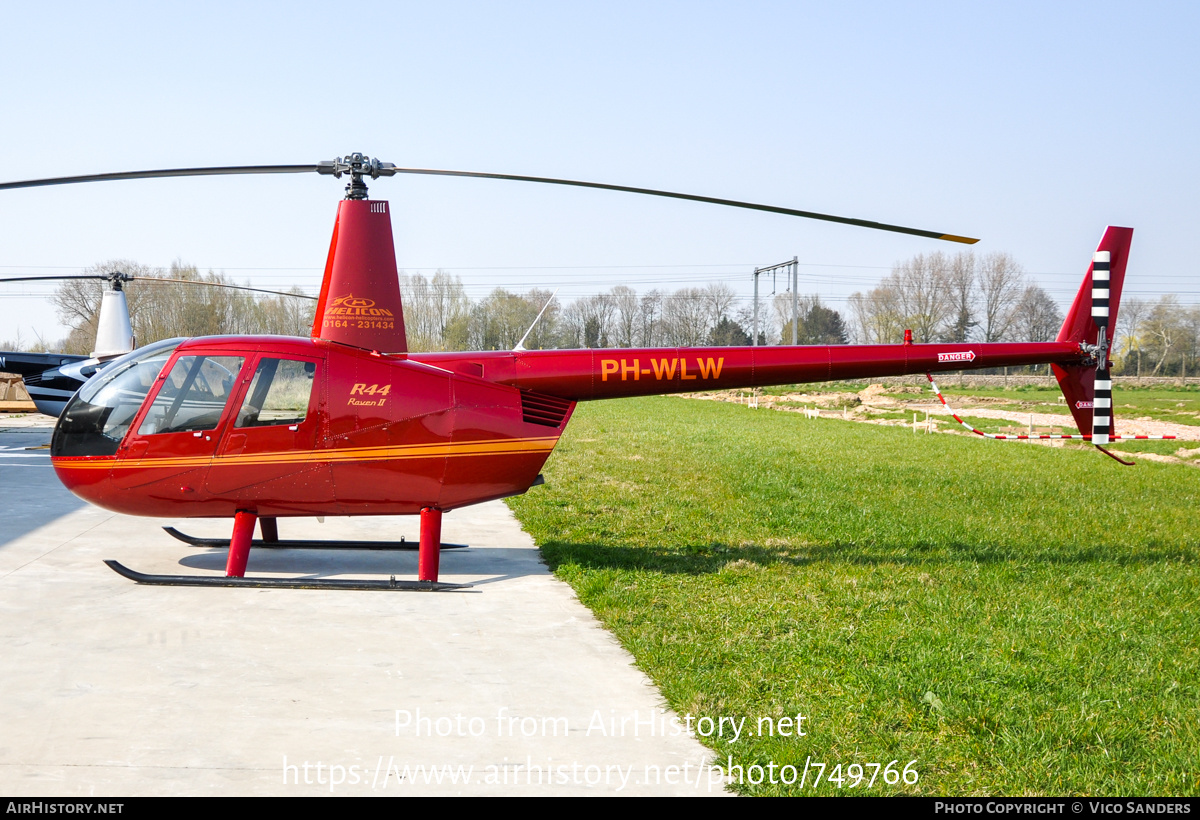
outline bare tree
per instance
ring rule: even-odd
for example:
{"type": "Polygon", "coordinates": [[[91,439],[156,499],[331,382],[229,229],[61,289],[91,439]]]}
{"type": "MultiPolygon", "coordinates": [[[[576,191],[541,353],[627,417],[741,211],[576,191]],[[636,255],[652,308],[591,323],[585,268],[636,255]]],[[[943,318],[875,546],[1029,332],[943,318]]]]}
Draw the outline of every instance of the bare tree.
{"type": "MultiPolygon", "coordinates": [[[[256,323],[253,297],[244,292],[217,287],[191,286],[164,282],[158,283],[152,278],[134,284],[139,285],[137,303],[130,305],[131,320],[139,345],[176,336],[201,336],[261,332],[256,323]]],[[[234,284],[228,277],[212,272],[201,274],[196,267],[176,261],[166,273],[166,278],[204,283],[234,284]]]]}
{"type": "Polygon", "coordinates": [[[1183,343],[1188,331],[1186,313],[1178,301],[1178,297],[1173,294],[1162,296],[1151,308],[1142,325],[1146,348],[1158,360],[1150,376],[1156,376],[1161,372],[1165,373],[1169,371],[1169,363],[1180,354],[1183,343]]]}
{"type": "Polygon", "coordinates": [[[724,319],[728,319],[728,315],[736,301],[736,294],[728,285],[722,282],[711,284],[703,290],[703,298],[708,311],[707,319],[710,327],[714,327],[724,319]]]}
{"type": "Polygon", "coordinates": [[[578,299],[563,311],[559,337],[561,346],[567,347],[588,348],[606,347],[610,345],[610,337],[614,336],[613,317],[616,312],[616,305],[611,294],[599,294],[578,299]]]}
{"type": "Polygon", "coordinates": [[[429,283],[420,272],[410,275],[403,271],[399,271],[399,281],[405,330],[409,349],[416,351],[438,350],[441,341],[440,332],[434,326],[429,283]]]}
{"type": "Polygon", "coordinates": [[[655,347],[664,345],[662,329],[663,299],[661,291],[654,289],[639,299],[638,312],[638,326],[637,345],[644,347],[655,347]]]}
{"type": "Polygon", "coordinates": [[[1014,307],[1011,327],[1014,340],[1038,342],[1054,340],[1063,322],[1063,316],[1056,303],[1045,290],[1038,286],[1030,284],[1023,290],[1020,298],[1014,307]]]}
{"type": "Polygon", "coordinates": [[[927,255],[919,255],[893,270],[892,278],[907,325],[913,330],[915,341],[930,342],[939,340],[951,314],[952,304],[950,298],[948,260],[944,254],[938,252],[927,255]]]}
{"type": "Polygon", "coordinates": [[[849,303],[852,320],[852,332],[857,342],[864,344],[886,344],[899,342],[903,337],[903,330],[907,327],[906,319],[901,310],[896,292],[885,284],[871,290],[865,295],[857,292],[851,295],[849,303]]]}
{"type": "Polygon", "coordinates": [[[1113,348],[1122,350],[1124,372],[1128,373],[1129,357],[1133,356],[1135,360],[1134,373],[1140,380],[1142,363],[1142,324],[1149,312],[1149,302],[1136,298],[1126,298],[1121,301],[1114,333],[1113,348]]]}
{"type": "Polygon", "coordinates": [[[901,337],[903,329],[912,329],[916,341],[931,342],[941,339],[951,321],[954,305],[951,288],[951,262],[942,252],[928,255],[920,254],[895,265],[891,274],[865,296],[855,293],[850,301],[854,337],[869,343],[892,343],[901,337]]]}
{"type": "Polygon", "coordinates": [[[456,345],[451,339],[455,327],[465,325],[472,310],[460,278],[438,269],[429,281],[420,272],[412,275],[400,272],[400,287],[404,312],[405,327],[410,349],[418,351],[431,351],[460,348],[467,340],[459,338],[456,345]]]}
{"type": "Polygon", "coordinates": [[[1023,269],[1009,253],[995,252],[983,256],[978,269],[978,283],[982,301],[981,320],[980,324],[984,342],[995,342],[1007,340],[1015,317],[1013,310],[1021,296],[1025,278],[1023,269]]]}
{"type": "Polygon", "coordinates": [[[968,341],[977,323],[975,318],[976,284],[976,258],[972,252],[960,252],[950,259],[947,274],[948,297],[951,304],[951,320],[944,335],[945,340],[951,342],[964,342],[968,341]]]}
{"type": "Polygon", "coordinates": [[[711,325],[709,321],[710,312],[709,299],[704,289],[696,288],[683,288],[666,297],[663,304],[663,324],[666,336],[665,340],[669,345],[686,346],[699,346],[703,344],[708,335],[711,325]]]}
{"type": "Polygon", "coordinates": [[[1192,373],[1196,371],[1200,349],[1200,306],[1194,306],[1187,312],[1184,324],[1186,329],[1185,346],[1185,357],[1182,376],[1186,379],[1188,372],[1186,364],[1186,357],[1190,357],[1192,365],[1192,373]]]}
{"type": "MultiPolygon", "coordinates": [[[[547,291],[533,291],[524,295],[513,293],[503,289],[496,289],[472,309],[467,336],[468,347],[478,350],[512,350],[529,329],[550,295],[547,291]]],[[[540,323],[525,341],[525,347],[531,349],[541,346],[547,342],[547,331],[540,323]]]]}
{"type": "Polygon", "coordinates": [[[613,343],[619,347],[633,347],[639,327],[639,301],[636,291],[626,286],[616,286],[610,292],[610,298],[614,307],[613,324],[613,343]]]}
{"type": "Polygon", "coordinates": [[[276,335],[306,337],[310,335],[315,313],[316,303],[310,299],[301,298],[304,294],[297,286],[288,291],[292,296],[258,297],[252,301],[254,314],[253,324],[254,332],[276,335]]]}
{"type": "Polygon", "coordinates": [[[466,323],[470,313],[470,304],[460,277],[439,269],[434,274],[430,283],[432,312],[434,317],[434,325],[437,329],[441,342],[441,349],[454,349],[450,342],[451,329],[466,323]]]}

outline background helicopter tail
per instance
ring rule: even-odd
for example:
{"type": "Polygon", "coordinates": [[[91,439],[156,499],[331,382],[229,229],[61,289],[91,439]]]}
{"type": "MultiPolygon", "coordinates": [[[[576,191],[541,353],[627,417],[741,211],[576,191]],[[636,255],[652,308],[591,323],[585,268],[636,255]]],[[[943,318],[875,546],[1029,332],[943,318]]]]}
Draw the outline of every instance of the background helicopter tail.
{"type": "Polygon", "coordinates": [[[1081,434],[1092,433],[1092,444],[1105,445],[1114,432],[1111,405],[1111,382],[1108,355],[1111,346],[1133,230],[1129,228],[1108,227],[1103,237],[1057,337],[1056,341],[1077,343],[1092,352],[1095,361],[1089,364],[1051,365],[1081,434]]]}

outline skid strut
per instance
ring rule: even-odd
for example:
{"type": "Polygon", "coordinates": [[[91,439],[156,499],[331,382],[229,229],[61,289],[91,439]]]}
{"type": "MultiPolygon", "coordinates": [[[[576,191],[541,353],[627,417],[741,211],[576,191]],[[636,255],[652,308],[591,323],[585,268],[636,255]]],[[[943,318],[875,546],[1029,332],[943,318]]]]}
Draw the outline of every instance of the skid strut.
{"type": "Polygon", "coordinates": [[[433,507],[422,508],[420,515],[420,539],[418,561],[418,577],[420,581],[436,582],[438,577],[440,554],[441,510],[433,507]]]}
{"type": "MultiPolygon", "coordinates": [[[[255,549],[343,549],[397,551],[418,551],[418,541],[407,541],[403,536],[397,541],[305,540],[256,539],[251,541],[251,546],[255,549]]],[[[191,546],[205,548],[229,548],[231,538],[206,538],[187,535],[172,527],[168,526],[163,528],[171,536],[191,546]]],[[[439,546],[443,550],[468,548],[467,544],[449,543],[444,542],[439,546]]],[[[267,519],[259,518],[260,526],[267,519]]]]}
{"type": "Polygon", "coordinates": [[[254,512],[244,511],[238,511],[235,515],[234,527],[229,549],[226,570],[226,577],[244,577],[257,516],[254,512]]]}

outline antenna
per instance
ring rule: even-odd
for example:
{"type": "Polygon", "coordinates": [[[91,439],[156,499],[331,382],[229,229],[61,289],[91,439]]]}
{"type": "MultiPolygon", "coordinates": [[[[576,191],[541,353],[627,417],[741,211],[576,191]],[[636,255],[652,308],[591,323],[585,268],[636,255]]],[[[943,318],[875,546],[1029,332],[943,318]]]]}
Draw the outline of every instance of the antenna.
{"type": "Polygon", "coordinates": [[[559,288],[554,291],[549,299],[535,318],[533,322],[517,344],[513,349],[515,351],[525,351],[524,342],[530,334],[547,309],[554,300],[559,288]]]}

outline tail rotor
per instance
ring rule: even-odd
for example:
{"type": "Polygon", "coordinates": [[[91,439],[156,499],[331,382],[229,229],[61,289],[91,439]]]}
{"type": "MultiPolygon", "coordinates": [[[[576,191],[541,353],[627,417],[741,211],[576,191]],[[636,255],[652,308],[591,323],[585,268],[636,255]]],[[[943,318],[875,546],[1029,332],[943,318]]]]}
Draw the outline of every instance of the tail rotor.
{"type": "Polygon", "coordinates": [[[1109,443],[1112,430],[1112,384],[1108,356],[1110,344],[1109,327],[1109,308],[1111,255],[1109,251],[1097,251],[1093,256],[1092,277],[1092,319],[1098,330],[1096,346],[1096,368],[1094,388],[1092,432],[1092,443],[1098,447],[1109,443]]]}

